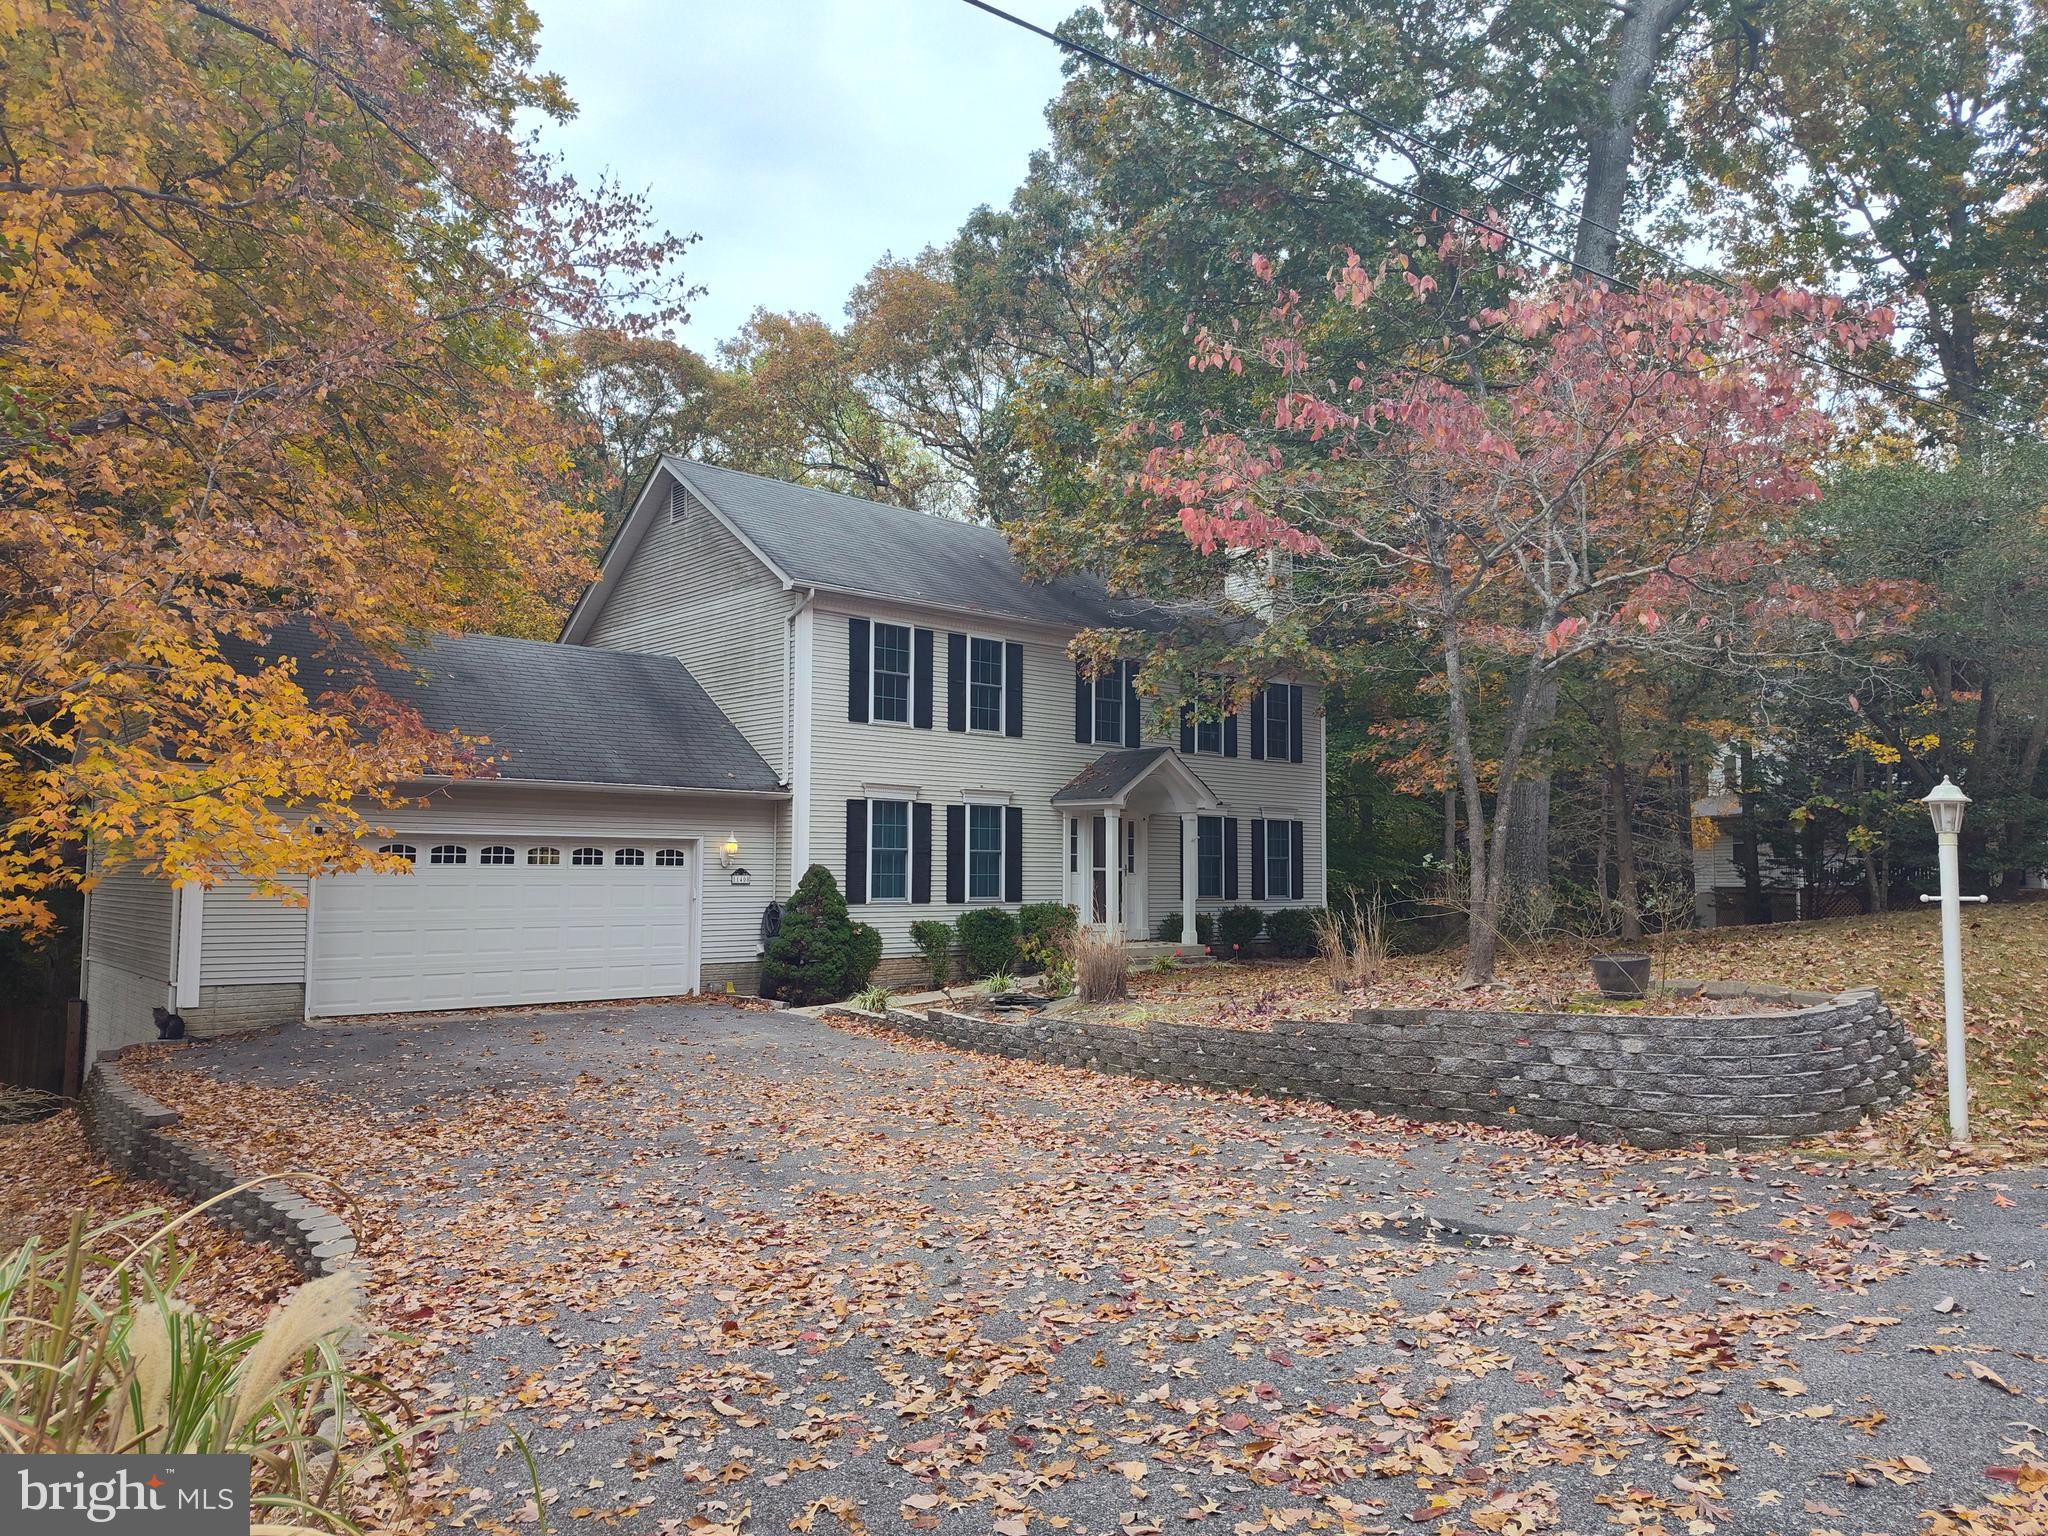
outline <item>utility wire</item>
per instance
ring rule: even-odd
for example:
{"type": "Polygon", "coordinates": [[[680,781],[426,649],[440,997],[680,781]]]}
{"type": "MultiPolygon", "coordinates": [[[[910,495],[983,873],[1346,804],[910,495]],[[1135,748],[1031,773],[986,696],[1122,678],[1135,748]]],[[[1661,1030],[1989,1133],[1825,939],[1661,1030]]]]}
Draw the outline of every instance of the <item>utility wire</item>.
{"type": "MultiPolygon", "coordinates": [[[[1405,140],[1414,150],[1391,146],[1404,155],[1415,159],[1414,151],[1478,169],[1477,177],[1492,181],[1494,186],[1576,222],[1584,216],[1533,189],[1520,185],[1486,164],[1478,156],[1438,145],[1414,130],[1408,129],[1338,98],[1313,83],[1301,82],[1285,71],[1143,0],[1127,0],[1133,7],[1185,35],[1271,77],[1289,91],[1304,91],[1327,107],[1365,124],[1384,140],[1405,140]]],[[[1651,254],[1697,279],[1733,291],[1723,277],[1669,255],[1659,247],[1620,228],[1587,219],[1592,228],[1651,254]]],[[[1449,63],[1440,52],[1434,56],[1449,63]]]]}
{"type": "MultiPolygon", "coordinates": [[[[1490,220],[1445,203],[1413,187],[1404,187],[1350,161],[1339,159],[1278,128],[1203,97],[1093,47],[1040,26],[987,0],[962,0],[967,5],[1146,86],[1239,125],[1310,158],[1339,173],[1356,176],[1400,198],[1410,200],[1600,282],[1638,294],[1641,287],[1614,274],[1603,272],[1490,220]]],[[[1994,427],[2002,425],[1978,410],[1898,384],[1813,353],[1797,350],[1792,354],[1813,365],[1896,398],[1942,409],[1959,418],[1994,427]]],[[[1150,14],[1160,15],[1141,0],[1131,1],[1150,14]]],[[[1211,39],[1212,43],[1239,58],[1240,54],[1211,39]]],[[[1669,262],[1673,259],[1656,247],[1646,245],[1669,262]]],[[[1725,280],[1707,278],[1726,289],[1725,280]]]]}

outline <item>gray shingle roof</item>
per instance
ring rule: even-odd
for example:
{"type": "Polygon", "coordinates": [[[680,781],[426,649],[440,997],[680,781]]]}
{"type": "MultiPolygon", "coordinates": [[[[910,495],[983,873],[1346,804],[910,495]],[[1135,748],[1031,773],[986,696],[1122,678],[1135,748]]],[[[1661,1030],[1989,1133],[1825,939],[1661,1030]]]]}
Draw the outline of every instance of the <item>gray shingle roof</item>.
{"type": "Polygon", "coordinates": [[[1165,745],[1150,748],[1114,750],[1105,753],[1086,766],[1053,795],[1052,804],[1097,803],[1114,799],[1162,757],[1170,755],[1174,749],[1165,745]]]}
{"type": "Polygon", "coordinates": [[[653,655],[482,635],[447,636],[404,650],[410,670],[370,660],[357,648],[327,642],[303,622],[282,626],[265,644],[223,643],[229,661],[246,669],[255,657],[295,660],[300,685],[315,695],[369,683],[417,710],[427,727],[489,738],[482,750],[503,780],[686,789],[769,792],[781,789],[775,774],[678,661],[653,655]]]}
{"type": "Polygon", "coordinates": [[[671,457],[663,459],[667,470],[726,517],[749,543],[796,585],[1062,627],[1143,626],[1156,621],[1149,604],[1113,597],[1101,583],[1086,576],[1068,576],[1047,584],[1029,581],[1011,554],[1005,536],[995,528],[880,504],[850,496],[671,457]]]}

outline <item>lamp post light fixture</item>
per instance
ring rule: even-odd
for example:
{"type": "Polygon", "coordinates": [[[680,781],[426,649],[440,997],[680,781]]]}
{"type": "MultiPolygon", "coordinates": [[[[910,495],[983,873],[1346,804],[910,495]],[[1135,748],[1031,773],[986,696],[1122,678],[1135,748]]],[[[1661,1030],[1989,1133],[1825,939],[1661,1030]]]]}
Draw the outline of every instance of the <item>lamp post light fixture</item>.
{"type": "Polygon", "coordinates": [[[1920,897],[1923,902],[1940,901],[1942,913],[1942,944],[1945,1015],[1945,1052],[1951,1140],[1960,1143],[1969,1141],[1962,978],[1960,904],[1965,899],[1983,903],[1985,896],[1965,898],[1960,895],[1959,834],[1969,797],[1946,776],[1923,801],[1937,833],[1940,895],[1920,897]]]}

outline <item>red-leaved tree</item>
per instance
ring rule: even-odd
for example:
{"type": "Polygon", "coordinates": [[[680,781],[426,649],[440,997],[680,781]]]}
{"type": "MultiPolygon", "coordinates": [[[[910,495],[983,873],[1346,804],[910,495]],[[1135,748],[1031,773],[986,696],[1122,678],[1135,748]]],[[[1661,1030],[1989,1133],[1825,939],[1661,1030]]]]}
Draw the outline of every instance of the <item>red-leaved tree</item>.
{"type": "Polygon", "coordinates": [[[1450,774],[1464,803],[1470,840],[1468,980],[1490,979],[1501,930],[1515,785],[1544,687],[1575,658],[1636,652],[1727,663],[1756,652],[1758,636],[1792,620],[1844,631],[1874,595],[1802,586],[1779,533],[1786,512],[1817,495],[1815,467],[1833,427],[1818,401],[1817,354],[1862,350],[1888,322],[1801,290],[1656,283],[1636,292],[1506,270],[1491,239],[1450,235],[1371,267],[1350,254],[1321,302],[1277,290],[1264,333],[1242,343],[1198,331],[1191,365],[1245,377],[1245,416],[1172,426],[1147,456],[1137,483],[1154,508],[1173,507],[1192,547],[1225,560],[1276,547],[1296,555],[1299,634],[1314,635],[1318,619],[1364,614],[1423,638],[1440,670],[1450,774]],[[1381,353],[1371,365],[1352,360],[1368,327],[1381,353]],[[1515,294],[1503,303],[1474,297],[1478,282],[1515,294]]]}

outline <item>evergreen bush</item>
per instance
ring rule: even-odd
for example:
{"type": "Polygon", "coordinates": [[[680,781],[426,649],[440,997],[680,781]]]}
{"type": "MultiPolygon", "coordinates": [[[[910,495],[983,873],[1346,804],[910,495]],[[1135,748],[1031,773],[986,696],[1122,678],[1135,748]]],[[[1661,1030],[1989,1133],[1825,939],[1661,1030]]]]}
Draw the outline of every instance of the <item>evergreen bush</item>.
{"type": "Polygon", "coordinates": [[[1226,957],[1236,956],[1240,958],[1247,954],[1264,925],[1265,915],[1258,909],[1248,905],[1236,905],[1225,909],[1216,917],[1217,948],[1226,957]]]}
{"type": "Polygon", "coordinates": [[[951,977],[952,956],[956,940],[956,931],[953,924],[941,920],[927,919],[912,923],[908,933],[923,955],[929,968],[931,985],[935,988],[944,988],[951,977]]]}
{"type": "Polygon", "coordinates": [[[1020,964],[1027,970],[1046,975],[1068,958],[1068,950],[1077,926],[1077,915],[1073,907],[1057,902],[1039,902],[1022,905],[1017,912],[1019,931],[1018,954],[1020,964]]]}
{"type": "Polygon", "coordinates": [[[1316,953],[1319,909],[1289,908],[1270,913],[1266,919],[1266,930],[1278,955],[1293,958],[1304,957],[1316,953]]]}
{"type": "Polygon", "coordinates": [[[999,907],[970,909],[959,917],[956,926],[967,979],[978,979],[1014,970],[1017,960],[1018,923],[1009,912],[999,907]]]}
{"type": "Polygon", "coordinates": [[[762,966],[762,994],[801,1006],[845,1000],[866,986],[881,957],[881,937],[875,928],[852,920],[832,873],[816,863],[807,870],[785,908],[780,933],[769,943],[762,966]]]}

